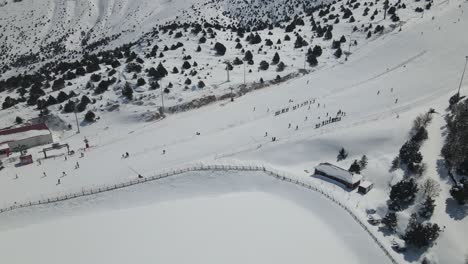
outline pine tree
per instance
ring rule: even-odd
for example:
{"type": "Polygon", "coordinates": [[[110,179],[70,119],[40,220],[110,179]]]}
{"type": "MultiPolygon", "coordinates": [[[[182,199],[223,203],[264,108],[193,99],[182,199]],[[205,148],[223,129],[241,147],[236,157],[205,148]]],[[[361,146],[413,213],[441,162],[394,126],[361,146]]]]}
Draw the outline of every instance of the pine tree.
{"type": "Polygon", "coordinates": [[[426,197],[426,198],[420,209],[418,213],[420,217],[427,219],[429,219],[433,214],[435,206],[435,200],[430,197],[426,197]]]}
{"type": "Polygon", "coordinates": [[[384,226],[389,230],[393,232],[396,230],[397,224],[397,217],[395,212],[391,211],[389,211],[386,215],[381,221],[384,226]]]}
{"type": "Polygon", "coordinates": [[[270,67],[269,66],[268,62],[267,62],[263,60],[263,61],[260,62],[260,64],[259,69],[262,70],[266,70],[270,67]]]}
{"type": "Polygon", "coordinates": [[[275,65],[279,63],[280,59],[280,57],[278,53],[276,52],[274,55],[272,62],[272,65],[275,65]]]}
{"type": "Polygon", "coordinates": [[[130,85],[129,83],[126,83],[123,89],[122,90],[122,95],[124,95],[128,100],[132,100],[133,98],[133,90],[130,85]]]}
{"type": "Polygon", "coordinates": [[[394,171],[399,168],[400,164],[400,158],[401,157],[397,156],[392,160],[392,164],[390,170],[390,171],[394,171]]]}
{"type": "Polygon", "coordinates": [[[339,161],[343,160],[347,158],[348,154],[344,148],[342,148],[339,152],[338,156],[337,157],[337,161],[339,161]]]}
{"type": "Polygon", "coordinates": [[[247,50],[244,56],[244,61],[251,61],[253,59],[253,55],[249,49],[248,52],[247,50]]]}
{"type": "Polygon", "coordinates": [[[360,159],[359,163],[361,170],[364,170],[366,167],[368,163],[368,159],[366,155],[364,155],[361,157],[361,161],[360,159]]]}
{"type": "Polygon", "coordinates": [[[354,160],[354,161],[348,170],[349,172],[354,173],[360,174],[361,169],[359,164],[357,160],[354,160]]]}
{"type": "Polygon", "coordinates": [[[417,184],[415,183],[413,178],[405,179],[392,186],[389,198],[390,198],[389,209],[396,211],[402,210],[404,206],[411,204],[415,200],[416,194],[418,190],[417,184]]]}

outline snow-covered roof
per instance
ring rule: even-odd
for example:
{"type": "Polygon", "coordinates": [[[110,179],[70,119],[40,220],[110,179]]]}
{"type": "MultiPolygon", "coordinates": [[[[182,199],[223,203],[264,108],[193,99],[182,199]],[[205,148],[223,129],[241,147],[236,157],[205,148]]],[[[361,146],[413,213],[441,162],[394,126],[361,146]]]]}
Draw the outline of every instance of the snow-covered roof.
{"type": "Polygon", "coordinates": [[[315,168],[320,171],[328,175],[339,179],[353,184],[359,182],[362,178],[363,177],[359,174],[354,174],[346,170],[336,166],[329,163],[322,163],[315,167],[315,168]]]}
{"type": "Polygon", "coordinates": [[[0,144],[0,150],[4,149],[8,149],[9,148],[8,144],[0,144]]]}
{"type": "Polygon", "coordinates": [[[365,181],[361,181],[360,186],[361,187],[366,189],[372,186],[373,184],[372,182],[364,180],[365,181]]]}
{"type": "Polygon", "coordinates": [[[28,138],[45,135],[49,135],[50,133],[49,129],[45,125],[41,124],[39,125],[35,125],[17,128],[5,130],[0,130],[0,144],[16,141],[28,138]]]}

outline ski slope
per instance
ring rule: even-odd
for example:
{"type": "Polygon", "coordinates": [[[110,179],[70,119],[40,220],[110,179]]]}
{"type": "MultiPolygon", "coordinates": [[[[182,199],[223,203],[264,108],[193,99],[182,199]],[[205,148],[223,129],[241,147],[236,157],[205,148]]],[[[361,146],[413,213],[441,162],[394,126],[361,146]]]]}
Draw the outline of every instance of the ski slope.
{"type": "Polygon", "coordinates": [[[287,183],[282,183],[260,172],[200,172],[180,175],[159,181],[84,198],[79,198],[61,203],[22,209],[2,215],[0,219],[0,246],[3,250],[2,260],[13,263],[62,263],[65,258],[68,263],[101,262],[116,264],[129,262],[146,263],[162,262],[169,263],[286,263],[309,263],[314,259],[321,259],[323,263],[389,263],[382,251],[352,218],[343,210],[320,195],[287,183]],[[19,249],[28,248],[28,254],[21,254],[19,249]],[[43,243],[45,236],[48,242],[43,243]]]}
{"type": "MultiPolygon", "coordinates": [[[[355,51],[347,62],[325,68],[295,80],[253,92],[232,102],[223,101],[193,111],[171,115],[159,122],[141,123],[135,106],[129,105],[122,106],[119,113],[99,113],[101,118],[96,124],[82,127],[81,135],[71,132],[55,133],[58,140],[69,143],[78,152],[84,147],[83,138],[89,139],[92,146],[81,159],[77,153],[66,161],[59,152],[55,159],[43,160],[41,165],[36,164],[24,167],[15,167],[16,160],[6,164],[6,169],[0,172],[0,199],[5,205],[67,193],[89,187],[135,179],[138,174],[149,176],[165,168],[170,168],[193,162],[206,161],[256,163],[268,164],[303,178],[310,176],[313,166],[323,161],[335,162],[338,150],[343,146],[351,153],[348,159],[337,164],[347,168],[352,161],[365,154],[370,158],[369,169],[363,173],[365,178],[375,183],[375,189],[365,197],[347,192],[326,182],[322,186],[356,203],[356,210],[362,214],[369,208],[382,207],[388,194],[388,184],[400,176],[388,172],[390,162],[406,139],[414,117],[432,107],[443,116],[449,97],[456,92],[465,56],[468,52],[468,36],[464,33],[468,27],[468,6],[466,1],[444,1],[437,4],[422,17],[415,17],[404,24],[402,32],[394,32],[372,41],[363,49],[355,51]],[[340,111],[347,112],[342,121],[317,128],[316,124],[340,111]],[[306,106],[275,117],[275,111],[316,99],[310,109],[306,106]],[[128,151],[131,157],[124,159],[120,157],[128,151]],[[68,174],[56,185],[63,172],[68,174]],[[73,169],[78,160],[81,169],[73,169]],[[271,137],[276,137],[278,141],[272,142],[271,137]]],[[[466,215],[459,218],[447,217],[445,199],[439,199],[435,220],[447,227],[434,251],[440,263],[461,263],[466,253],[466,238],[461,230],[467,230],[466,215]]],[[[219,209],[212,199],[201,197],[199,202],[181,201],[168,205],[158,205],[156,209],[171,215],[175,213],[170,207],[185,209],[194,207],[204,212],[219,209]]],[[[42,236],[41,229],[50,229],[56,226],[64,230],[74,223],[72,219],[51,219],[52,223],[44,223],[45,227],[31,225],[20,229],[6,230],[6,237],[25,236],[29,231],[42,236]]],[[[156,218],[151,209],[143,210],[127,208],[125,212],[106,212],[92,217],[80,216],[84,222],[91,223],[93,218],[102,223],[121,216],[135,214],[144,218],[156,218]]],[[[294,209],[286,201],[259,194],[259,207],[274,203],[287,212],[312,220],[319,216],[294,209]]],[[[422,154],[433,166],[440,152],[441,130],[436,125],[429,137],[435,136],[440,140],[422,154]]],[[[255,200],[253,196],[243,193],[219,198],[235,207],[247,206],[236,200],[255,200]]],[[[118,229],[135,221],[124,217],[123,223],[116,223],[112,227],[118,229]]],[[[428,176],[440,179],[439,171],[432,167],[428,171],[428,176]]],[[[3,111],[2,115],[13,118],[19,109],[3,111]]],[[[468,77],[462,86],[462,94],[468,92],[468,77]]],[[[402,258],[402,261],[417,263],[418,258],[402,258]]],[[[443,198],[447,198],[449,186],[446,182],[443,198]]],[[[73,123],[74,117],[70,114],[66,122],[73,123]]],[[[39,158],[38,149],[33,149],[35,158],[39,158]]],[[[206,214],[199,221],[210,219],[206,214]]],[[[274,217],[279,215],[271,213],[266,216],[274,217]]],[[[4,225],[9,226],[8,217],[4,225]]],[[[115,247],[125,247],[120,243],[115,247]]]]}

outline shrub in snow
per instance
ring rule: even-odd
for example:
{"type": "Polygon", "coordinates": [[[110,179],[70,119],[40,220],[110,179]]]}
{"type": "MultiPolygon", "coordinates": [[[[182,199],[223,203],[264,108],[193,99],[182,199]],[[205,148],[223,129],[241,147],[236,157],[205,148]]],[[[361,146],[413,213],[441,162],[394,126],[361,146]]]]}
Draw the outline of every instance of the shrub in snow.
{"type": "Polygon", "coordinates": [[[75,102],[70,100],[65,104],[64,108],[64,112],[67,113],[71,113],[75,111],[75,102]]]}
{"type": "Polygon", "coordinates": [[[198,88],[200,88],[200,89],[205,87],[205,83],[204,82],[200,80],[198,83],[198,88]]]}
{"type": "Polygon", "coordinates": [[[342,56],[342,52],[341,48],[338,48],[334,53],[334,55],[337,59],[341,57],[342,56]]]}
{"type": "Polygon", "coordinates": [[[144,78],[139,78],[137,81],[137,86],[142,86],[146,84],[146,82],[144,78]]]}
{"type": "Polygon", "coordinates": [[[15,119],[15,122],[18,124],[22,124],[23,123],[23,119],[21,117],[17,116],[15,119]]]}
{"type": "Polygon", "coordinates": [[[96,117],[94,113],[95,112],[89,111],[85,114],[85,120],[88,122],[93,122],[95,121],[95,117],[96,117]]]}
{"type": "Polygon", "coordinates": [[[397,216],[395,212],[391,211],[389,211],[384,218],[383,218],[381,222],[388,230],[393,232],[396,230],[397,224],[397,216]]]}
{"type": "Polygon", "coordinates": [[[214,47],[215,51],[216,49],[216,54],[220,56],[223,56],[225,54],[226,50],[226,48],[222,43],[218,42],[217,42],[214,47]]]}
{"type": "Polygon", "coordinates": [[[239,65],[243,64],[242,60],[241,60],[237,57],[236,57],[233,62],[233,65],[239,65]]]}
{"type": "Polygon", "coordinates": [[[189,85],[193,82],[189,79],[191,78],[187,78],[184,83],[187,85],[189,85]]]}
{"type": "Polygon", "coordinates": [[[430,197],[426,197],[425,201],[424,202],[418,212],[418,215],[423,218],[428,219],[432,216],[434,211],[435,205],[435,200],[430,197]]]}
{"type": "Polygon", "coordinates": [[[468,182],[465,180],[461,180],[461,182],[460,183],[455,185],[450,189],[450,193],[453,198],[461,205],[465,205],[468,201],[468,182]]]}
{"type": "Polygon", "coordinates": [[[182,69],[187,69],[191,68],[191,66],[189,62],[188,61],[184,61],[183,66],[182,64],[182,69]]]}
{"type": "Polygon", "coordinates": [[[67,100],[68,100],[68,95],[62,91],[58,93],[57,99],[58,103],[61,103],[67,100]]]}
{"type": "Polygon", "coordinates": [[[282,61],[277,65],[276,71],[279,72],[280,72],[284,71],[284,70],[286,66],[282,61]]]}
{"type": "Polygon", "coordinates": [[[267,70],[269,67],[269,63],[263,60],[263,61],[260,62],[259,70],[260,69],[261,70],[267,70]]]}
{"type": "Polygon", "coordinates": [[[318,62],[314,54],[309,54],[307,57],[307,61],[311,67],[313,67],[319,64],[318,63],[318,62]]]}
{"type": "Polygon", "coordinates": [[[320,46],[316,45],[315,45],[313,49],[312,54],[316,56],[316,57],[320,57],[322,54],[322,48],[320,46]]]}
{"type": "Polygon", "coordinates": [[[355,161],[353,162],[348,170],[349,172],[354,173],[360,174],[361,168],[357,160],[353,160],[355,161]]]}
{"type": "Polygon", "coordinates": [[[101,79],[101,75],[99,74],[93,74],[90,76],[90,80],[93,82],[99,82],[101,79]]]}

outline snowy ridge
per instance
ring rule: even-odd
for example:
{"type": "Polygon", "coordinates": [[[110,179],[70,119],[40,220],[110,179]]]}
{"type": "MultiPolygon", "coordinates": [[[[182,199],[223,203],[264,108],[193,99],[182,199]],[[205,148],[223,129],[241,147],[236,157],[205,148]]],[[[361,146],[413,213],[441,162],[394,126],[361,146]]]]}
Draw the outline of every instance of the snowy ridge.
{"type": "Polygon", "coordinates": [[[323,190],[316,184],[311,181],[306,181],[296,178],[288,176],[286,173],[278,171],[268,166],[263,166],[227,165],[223,164],[219,165],[211,165],[201,164],[197,166],[191,165],[184,167],[186,168],[175,169],[169,172],[161,173],[154,176],[142,178],[124,183],[118,184],[111,186],[104,186],[86,190],[84,189],[80,192],[57,197],[39,201],[20,204],[16,204],[6,208],[0,208],[0,213],[11,211],[17,209],[39,205],[55,203],[80,197],[87,196],[128,187],[133,185],[140,184],[182,174],[193,171],[262,171],[271,176],[283,181],[291,183],[308,189],[321,194],[329,200],[344,209],[371,237],[374,240],[389,259],[391,263],[395,264],[399,263],[385,246],[367,226],[363,221],[349,206],[329,192],[323,190]]]}

